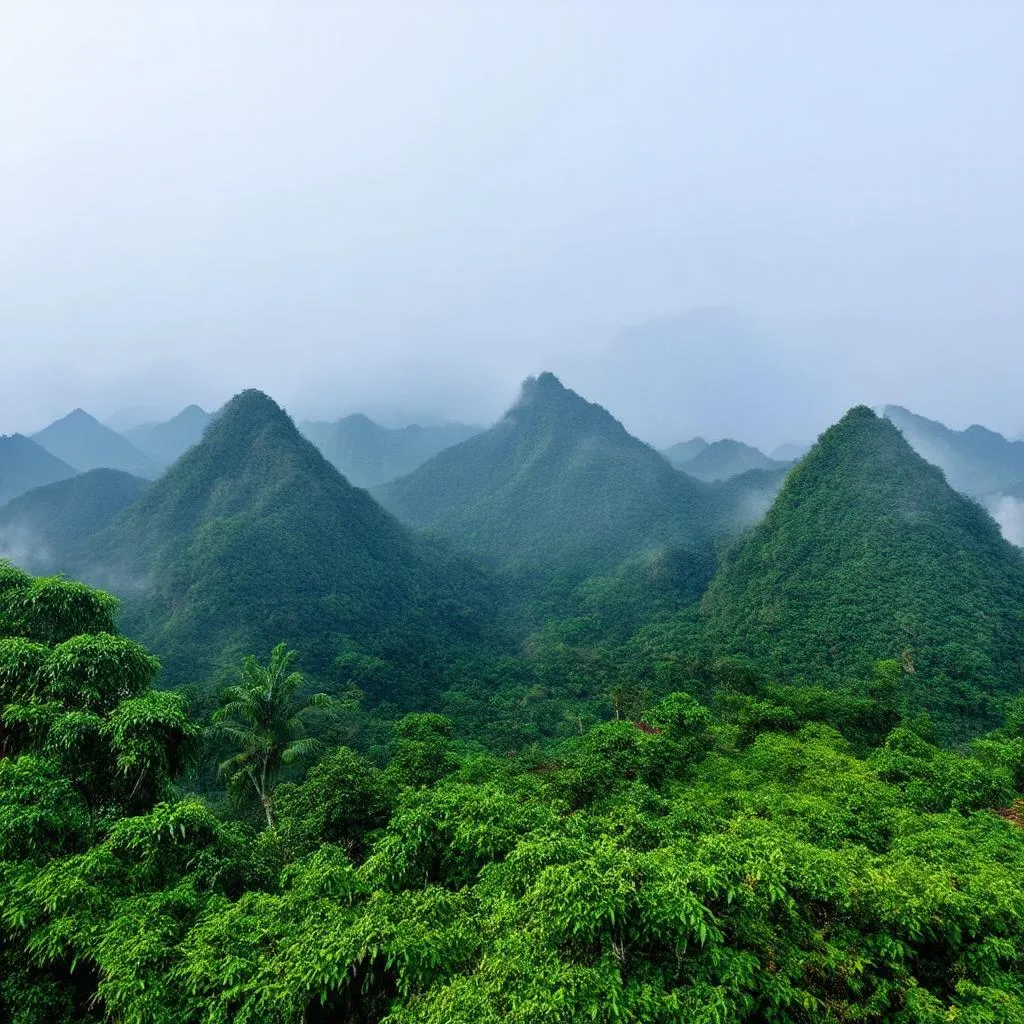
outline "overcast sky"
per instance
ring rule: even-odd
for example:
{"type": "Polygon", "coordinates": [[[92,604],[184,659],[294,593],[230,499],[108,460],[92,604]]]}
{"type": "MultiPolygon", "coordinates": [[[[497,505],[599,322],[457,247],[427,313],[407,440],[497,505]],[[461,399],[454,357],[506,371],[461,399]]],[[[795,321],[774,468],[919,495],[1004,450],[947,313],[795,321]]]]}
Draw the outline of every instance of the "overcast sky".
{"type": "Polygon", "coordinates": [[[852,403],[898,402],[961,427],[975,419],[1012,434],[1024,431],[1024,4],[1019,0],[657,2],[653,0],[419,0],[355,2],[0,0],[0,431],[30,431],[79,404],[104,417],[125,406],[171,412],[192,399],[211,408],[245,385],[265,388],[298,415],[366,410],[381,417],[494,418],[526,374],[552,369],[651,441],[731,434],[766,444],[812,437],[852,403]]]}

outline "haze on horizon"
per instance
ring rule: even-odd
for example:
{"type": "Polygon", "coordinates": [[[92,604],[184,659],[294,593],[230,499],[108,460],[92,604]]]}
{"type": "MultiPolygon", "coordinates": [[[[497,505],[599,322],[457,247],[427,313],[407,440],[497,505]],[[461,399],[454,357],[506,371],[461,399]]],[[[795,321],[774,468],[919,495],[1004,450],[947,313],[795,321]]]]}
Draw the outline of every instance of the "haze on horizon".
{"type": "Polygon", "coordinates": [[[192,400],[212,408],[244,386],[262,387],[299,416],[365,411],[384,419],[494,419],[526,375],[550,369],[587,398],[602,402],[640,437],[663,445],[699,433],[769,445],[812,438],[853,403],[898,403],[958,427],[977,421],[1014,436],[1024,430],[1020,393],[1024,369],[1024,197],[1021,190],[1024,5],[1008,0],[845,4],[610,2],[440,3],[55,3],[8,5],[0,46],[0,336],[0,432],[32,431],[79,405],[103,417],[127,406],[172,413],[192,400]]]}

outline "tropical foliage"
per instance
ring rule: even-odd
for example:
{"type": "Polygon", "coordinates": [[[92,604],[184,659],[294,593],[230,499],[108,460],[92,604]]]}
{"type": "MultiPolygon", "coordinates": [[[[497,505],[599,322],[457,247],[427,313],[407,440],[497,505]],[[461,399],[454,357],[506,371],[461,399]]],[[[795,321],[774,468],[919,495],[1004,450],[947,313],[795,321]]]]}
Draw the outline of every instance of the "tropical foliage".
{"type": "MultiPolygon", "coordinates": [[[[343,745],[327,750],[307,775],[277,785],[271,813],[260,818],[174,786],[201,737],[179,696],[150,688],[157,665],[139,646],[115,633],[111,599],[78,584],[0,569],[0,888],[0,1016],[17,1024],[117,1021],[125,1024],[346,1021],[435,1024],[493,1022],[900,1022],[1024,1022],[1024,708],[1013,704],[1002,729],[958,752],[936,746],[914,721],[902,721],[892,696],[903,670],[897,662],[876,666],[872,694],[856,699],[827,690],[763,684],[740,663],[718,665],[713,709],[684,691],[580,729],[569,739],[527,746],[514,756],[489,754],[436,713],[399,718],[371,757],[343,745]]],[[[272,748],[281,763],[295,743],[303,691],[291,651],[280,645],[265,666],[248,659],[216,718],[238,741],[242,776],[272,748]]]]}
{"type": "Polygon", "coordinates": [[[956,493],[887,422],[856,408],[791,472],[755,469],[716,486],[687,479],[608,416],[544,374],[498,426],[436,457],[388,493],[415,502],[439,534],[502,567],[496,574],[403,526],[336,472],[274,402],[256,391],[240,394],[154,485],[102,469],[30,493],[0,513],[33,523],[91,579],[106,578],[125,604],[64,576],[35,577],[0,560],[0,1020],[23,1024],[424,1024],[638,1022],[693,1024],[1024,1024],[1024,562],[980,507],[956,493]],[[737,509],[756,520],[783,488],[760,525],[734,543],[737,509]]]}

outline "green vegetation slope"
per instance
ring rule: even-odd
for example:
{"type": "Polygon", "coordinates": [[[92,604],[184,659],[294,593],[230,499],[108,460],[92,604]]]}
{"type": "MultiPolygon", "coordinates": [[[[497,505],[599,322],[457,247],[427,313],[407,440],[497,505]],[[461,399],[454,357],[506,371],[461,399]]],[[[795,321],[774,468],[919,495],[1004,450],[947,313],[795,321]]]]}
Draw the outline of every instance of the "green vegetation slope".
{"type": "Polygon", "coordinates": [[[852,727],[849,703],[821,701],[819,693],[731,694],[713,709],[678,691],[648,709],[643,720],[604,721],[556,744],[493,756],[453,736],[452,723],[440,714],[409,714],[395,723],[373,761],[344,745],[326,749],[303,734],[301,715],[324,701],[291,699],[300,683],[282,650],[265,669],[249,660],[213,723],[233,740],[227,775],[261,791],[266,814],[246,814],[245,805],[182,792],[176,782],[209,732],[190,717],[181,695],[153,690],[157,661],[114,629],[112,601],[68,580],[34,579],[0,564],[0,1019],[16,1024],[334,1024],[1018,1024],[1024,1017],[1024,709],[1018,701],[1002,729],[960,753],[941,749],[905,723],[861,706],[866,731],[852,727]],[[273,770],[289,753],[317,763],[285,782],[273,770]]]}
{"type": "Polygon", "coordinates": [[[298,431],[286,413],[260,391],[244,391],[225,406],[200,443],[185,453],[97,542],[96,563],[90,574],[123,598],[125,631],[143,639],[162,659],[171,680],[202,680],[249,651],[263,653],[282,638],[303,649],[304,664],[315,672],[328,671],[345,638],[378,651],[396,643],[408,644],[409,672],[430,643],[477,634],[487,608],[488,593],[480,575],[411,534],[362,491],[351,486],[298,431]]]}
{"type": "Polygon", "coordinates": [[[604,409],[567,389],[549,372],[525,381],[519,400],[494,427],[437,455],[414,473],[373,491],[384,505],[409,524],[426,528],[497,566],[519,568],[573,564],[583,576],[611,569],[646,550],[701,543],[709,537],[716,508],[712,490],[674,470],[660,454],[632,436],[604,409]]]}
{"type": "Polygon", "coordinates": [[[148,481],[117,470],[97,469],[28,491],[0,509],[0,551],[23,568],[36,572],[46,572],[79,567],[88,562],[90,545],[95,537],[110,525],[115,518],[138,498],[148,485],[148,481]]]}
{"type": "Polygon", "coordinates": [[[948,723],[966,714],[977,725],[990,712],[987,697],[1024,690],[1024,555],[1003,540],[995,523],[982,508],[951,489],[940,471],[913,452],[894,425],[860,406],[827,432],[789,475],[769,514],[729,553],[701,602],[704,639],[718,650],[748,655],[780,678],[822,682],[868,677],[873,662],[887,657],[902,660],[915,705],[933,709],[948,723]]]}

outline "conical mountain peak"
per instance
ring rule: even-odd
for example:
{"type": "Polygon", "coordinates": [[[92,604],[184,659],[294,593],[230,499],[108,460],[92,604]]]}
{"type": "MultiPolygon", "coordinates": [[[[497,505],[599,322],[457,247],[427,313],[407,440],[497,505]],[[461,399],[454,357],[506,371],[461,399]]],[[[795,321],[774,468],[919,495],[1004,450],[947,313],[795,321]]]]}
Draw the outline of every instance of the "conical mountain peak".
{"type": "Polygon", "coordinates": [[[541,438],[552,444],[567,443],[574,444],[587,437],[594,441],[632,448],[641,445],[648,447],[628,433],[624,426],[603,406],[587,400],[576,392],[564,386],[553,373],[546,371],[535,377],[529,377],[523,382],[518,399],[498,424],[499,428],[513,428],[529,443],[534,444],[541,438]]]}
{"type": "Polygon", "coordinates": [[[129,519],[160,521],[160,531],[177,532],[225,515],[243,514],[273,503],[293,488],[311,489],[322,483],[337,492],[353,490],[350,486],[299,431],[289,416],[273,399],[257,389],[247,389],[227,402],[196,444],[177,459],[130,513],[129,519]]]}
{"type": "Polygon", "coordinates": [[[633,436],[606,409],[579,396],[548,372],[525,380],[516,404],[490,429],[444,451],[407,476],[374,491],[385,506],[412,525],[427,527],[498,566],[570,564],[578,571],[607,569],[650,545],[683,544],[702,539],[706,532],[706,494],[701,484],[676,472],[656,451],[633,436]]]}
{"type": "Polygon", "coordinates": [[[124,436],[143,452],[160,468],[166,468],[201,439],[212,418],[207,412],[197,405],[193,404],[186,407],[167,421],[148,424],[125,431],[124,436]]]}
{"type": "Polygon", "coordinates": [[[217,418],[216,429],[220,432],[263,427],[272,425],[295,428],[287,414],[276,402],[265,393],[257,389],[245,389],[234,396],[223,406],[217,418]]]}
{"type": "MultiPolygon", "coordinates": [[[[211,671],[249,650],[265,650],[281,637],[302,644],[307,663],[319,670],[331,664],[342,634],[362,640],[378,635],[387,616],[404,623],[420,613],[421,596],[476,585],[462,568],[442,560],[338,472],[300,432],[285,411],[263,392],[248,389],[229,401],[198,443],[183,454],[101,538],[110,571],[110,588],[125,597],[125,622],[151,645],[176,679],[211,671]],[[124,593],[123,580],[136,581],[135,593],[124,593]]],[[[442,613],[435,608],[420,617],[432,628],[441,628],[442,613]]]]}
{"type": "Polygon", "coordinates": [[[528,377],[521,383],[519,403],[540,398],[571,394],[555,374],[549,371],[545,371],[537,375],[528,377]]]}
{"type": "Polygon", "coordinates": [[[971,687],[994,694],[1024,687],[1016,639],[1024,625],[1024,558],[1001,537],[997,525],[981,507],[951,489],[940,470],[916,454],[893,424],[860,405],[827,430],[790,475],[766,517],[729,553],[707,592],[702,607],[708,638],[717,648],[753,657],[778,678],[837,683],[870,676],[873,661],[895,657],[908,669],[915,703],[952,722],[960,712],[951,703],[949,679],[971,679],[971,687]]]}
{"type": "Polygon", "coordinates": [[[33,435],[32,439],[52,454],[77,470],[83,472],[96,468],[111,468],[146,477],[155,476],[156,468],[150,459],[123,436],[105,426],[83,409],[78,408],[33,435]]]}

